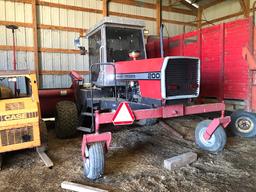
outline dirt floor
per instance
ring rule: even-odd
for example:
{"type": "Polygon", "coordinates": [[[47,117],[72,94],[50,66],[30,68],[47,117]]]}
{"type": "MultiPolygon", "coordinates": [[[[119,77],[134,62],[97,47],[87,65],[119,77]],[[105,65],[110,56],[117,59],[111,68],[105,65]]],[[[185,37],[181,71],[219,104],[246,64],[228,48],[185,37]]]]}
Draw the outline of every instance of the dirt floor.
{"type": "Polygon", "coordinates": [[[81,135],[76,138],[67,140],[60,140],[56,138],[52,129],[50,130],[49,147],[48,153],[55,165],[52,169],[45,168],[42,162],[34,150],[28,150],[7,154],[4,159],[3,169],[0,174],[0,191],[63,191],[60,186],[61,182],[65,181],[69,181],[97,187],[111,191],[137,191],[135,192],[146,191],[166,192],[169,191],[195,191],[199,192],[216,191],[236,191],[243,192],[256,191],[256,166],[255,162],[256,156],[256,139],[245,139],[237,137],[229,137],[225,150],[221,153],[216,155],[210,154],[203,152],[196,147],[194,143],[194,129],[196,125],[203,117],[192,116],[190,117],[173,119],[167,121],[171,126],[176,129],[185,136],[185,140],[179,140],[171,137],[170,132],[158,124],[146,127],[132,127],[112,128],[113,136],[113,140],[110,151],[106,156],[106,161],[105,176],[99,180],[91,181],[84,178],[82,174],[82,163],[80,151],[81,135]],[[163,160],[190,151],[196,152],[199,157],[197,161],[186,167],[171,172],[163,168],[163,160]]]}

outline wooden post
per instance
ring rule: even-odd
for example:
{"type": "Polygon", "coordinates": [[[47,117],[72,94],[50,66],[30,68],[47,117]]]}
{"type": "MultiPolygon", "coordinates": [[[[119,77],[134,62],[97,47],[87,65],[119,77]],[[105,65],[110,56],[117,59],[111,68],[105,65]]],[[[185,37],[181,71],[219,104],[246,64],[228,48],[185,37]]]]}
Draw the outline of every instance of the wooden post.
{"type": "Polygon", "coordinates": [[[36,2],[38,0],[32,0],[32,13],[33,29],[33,41],[34,47],[33,45],[34,51],[33,49],[34,53],[34,61],[36,76],[37,76],[37,80],[39,83],[39,55],[38,40],[38,36],[37,19],[37,7],[36,2]]]}
{"type": "Polygon", "coordinates": [[[103,15],[104,17],[108,16],[108,2],[109,4],[108,0],[104,0],[102,1],[103,5],[103,15]]]}
{"type": "Polygon", "coordinates": [[[250,13],[250,0],[239,0],[241,7],[243,11],[245,17],[249,17],[250,13]]]}
{"type": "Polygon", "coordinates": [[[197,28],[200,29],[202,25],[202,16],[203,10],[200,6],[197,11],[197,28]]]}
{"type": "Polygon", "coordinates": [[[162,21],[162,0],[157,0],[156,7],[156,18],[157,26],[156,24],[157,30],[157,35],[160,35],[160,29],[162,21]]]}

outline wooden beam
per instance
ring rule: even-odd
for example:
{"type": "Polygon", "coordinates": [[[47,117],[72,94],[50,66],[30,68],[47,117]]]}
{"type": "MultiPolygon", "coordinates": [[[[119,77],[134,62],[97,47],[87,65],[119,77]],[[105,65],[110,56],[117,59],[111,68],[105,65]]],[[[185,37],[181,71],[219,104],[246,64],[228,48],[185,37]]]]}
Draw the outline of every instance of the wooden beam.
{"type": "Polygon", "coordinates": [[[39,24],[38,27],[40,29],[47,29],[54,30],[65,31],[72,32],[76,32],[80,34],[82,36],[86,33],[87,29],[78,28],[70,27],[59,26],[51,25],[39,24]]]}
{"type": "MultiPolygon", "coordinates": [[[[128,5],[141,7],[150,9],[154,9],[156,8],[155,4],[151,3],[141,2],[143,1],[131,0],[109,0],[109,2],[117,3],[121,4],[125,4],[128,5]]],[[[194,13],[190,10],[183,9],[174,7],[166,6],[162,6],[162,10],[167,11],[167,12],[170,11],[183,14],[190,15],[197,15],[194,13]]]]}
{"type": "Polygon", "coordinates": [[[39,63],[38,42],[38,36],[37,19],[37,9],[36,0],[32,0],[32,15],[33,31],[33,38],[34,54],[34,66],[37,77],[38,82],[39,80],[39,67],[40,63],[39,63]]]}
{"type": "Polygon", "coordinates": [[[233,18],[231,17],[236,17],[242,15],[243,15],[243,11],[239,11],[241,12],[234,13],[226,16],[211,20],[207,22],[205,22],[201,25],[203,26],[208,25],[210,23],[214,23],[228,19],[233,18]]]}
{"type": "Polygon", "coordinates": [[[223,2],[226,0],[216,0],[214,1],[213,1],[203,6],[203,9],[206,9],[213,6],[223,2]]]}
{"type": "Polygon", "coordinates": [[[180,1],[181,5],[182,4],[191,10],[192,10],[193,13],[197,13],[197,8],[196,8],[191,4],[187,2],[184,0],[180,1]]]}
{"type": "Polygon", "coordinates": [[[65,191],[68,190],[75,192],[107,192],[109,191],[105,190],[89,186],[84,185],[71,182],[70,182],[65,181],[61,183],[61,188],[65,189],[65,191]]]}
{"type": "Polygon", "coordinates": [[[246,17],[249,17],[250,13],[250,0],[239,0],[239,2],[244,13],[245,18],[246,17]]]}
{"type": "Polygon", "coordinates": [[[0,25],[6,26],[7,25],[15,25],[19,27],[22,27],[33,28],[33,24],[31,23],[16,22],[10,21],[0,21],[0,25]]]}
{"type": "Polygon", "coordinates": [[[7,1],[20,3],[24,3],[31,4],[32,2],[32,0],[4,0],[7,1]]]}
{"type": "Polygon", "coordinates": [[[196,27],[197,25],[192,22],[185,22],[173,20],[163,19],[162,22],[164,23],[168,23],[180,25],[184,25],[196,27]]]}
{"type": "Polygon", "coordinates": [[[123,13],[115,12],[110,11],[109,14],[110,15],[124,17],[132,18],[137,19],[147,20],[152,21],[156,21],[156,18],[152,17],[144,16],[135,15],[123,13]]]}
{"type": "Polygon", "coordinates": [[[183,14],[195,16],[197,15],[197,13],[190,10],[178,8],[169,6],[162,6],[162,9],[163,11],[172,12],[183,14]]]}
{"type": "Polygon", "coordinates": [[[108,15],[108,2],[109,4],[108,0],[102,0],[103,8],[103,17],[109,16],[108,15]]]}
{"type": "MultiPolygon", "coordinates": [[[[37,27],[39,29],[45,29],[56,30],[72,32],[76,32],[82,34],[80,35],[84,35],[85,32],[86,34],[87,29],[78,28],[70,27],[60,26],[52,25],[38,24],[37,27]]],[[[0,25],[6,26],[7,25],[15,25],[19,27],[34,28],[33,23],[14,22],[12,21],[1,21],[0,19],[0,25]]]]}
{"type": "Polygon", "coordinates": [[[155,9],[155,4],[151,3],[141,2],[143,1],[131,0],[109,0],[109,2],[111,2],[116,3],[129,5],[134,6],[142,7],[144,8],[155,9]]]}
{"type": "Polygon", "coordinates": [[[203,9],[199,7],[199,9],[197,11],[197,27],[199,30],[202,26],[202,17],[203,9]]]}
{"type": "MultiPolygon", "coordinates": [[[[66,70],[62,71],[63,70],[43,70],[38,73],[41,75],[66,75],[70,74],[70,71],[66,70]]],[[[89,75],[90,72],[88,71],[75,71],[81,75],[89,75]]]]}
{"type": "MultiPolygon", "coordinates": [[[[38,48],[38,52],[54,53],[58,53],[73,54],[80,54],[80,50],[73,49],[69,49],[53,48],[38,48]]],[[[18,46],[16,46],[16,50],[18,51],[31,52],[35,52],[35,51],[34,47],[18,46]]],[[[0,45],[0,50],[6,51],[10,51],[14,48],[12,46],[6,45],[0,45]]]]}
{"type": "Polygon", "coordinates": [[[160,35],[160,29],[162,22],[162,0],[157,0],[156,5],[156,23],[157,21],[156,27],[157,35],[160,35]]]}
{"type": "MultiPolygon", "coordinates": [[[[16,51],[32,52],[34,51],[34,47],[19,46],[16,46],[16,51]]],[[[13,46],[5,45],[0,45],[0,50],[7,51],[9,51],[13,50],[13,46]]]]}
{"type": "Polygon", "coordinates": [[[58,53],[73,54],[80,54],[80,50],[73,49],[69,49],[55,48],[39,48],[39,52],[54,53],[58,53]]]}
{"type": "Polygon", "coordinates": [[[103,11],[98,9],[90,8],[81,7],[77,6],[65,5],[66,4],[53,3],[40,0],[37,0],[37,4],[43,6],[53,7],[58,8],[72,10],[77,11],[88,12],[102,14],[103,11]]]}

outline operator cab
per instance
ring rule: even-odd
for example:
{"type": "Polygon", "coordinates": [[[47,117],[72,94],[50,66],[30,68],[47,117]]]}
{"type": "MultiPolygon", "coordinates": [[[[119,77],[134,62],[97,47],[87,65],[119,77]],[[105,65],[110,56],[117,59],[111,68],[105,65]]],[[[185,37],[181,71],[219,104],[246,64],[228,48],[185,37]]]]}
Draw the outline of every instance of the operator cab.
{"type": "Polygon", "coordinates": [[[88,32],[85,37],[88,38],[89,50],[89,64],[90,66],[95,63],[102,63],[124,61],[128,61],[134,59],[129,56],[133,52],[139,53],[137,59],[146,59],[146,54],[144,40],[144,30],[145,24],[143,21],[139,21],[128,19],[116,17],[106,17],[90,30],[88,32]]]}
{"type": "MultiPolygon", "coordinates": [[[[114,74],[114,70],[113,66],[109,66],[105,65],[98,66],[94,65],[98,63],[104,64],[109,63],[113,63],[121,61],[128,61],[136,59],[141,60],[146,58],[146,52],[144,40],[144,31],[145,23],[141,21],[130,19],[115,17],[105,17],[105,18],[88,31],[85,37],[88,41],[89,68],[91,69],[92,73],[92,79],[94,84],[99,87],[112,87],[115,85],[114,74]]],[[[123,81],[116,81],[116,86],[123,87],[127,84],[123,81]]],[[[85,47],[81,47],[79,39],[76,39],[75,42],[76,46],[80,48],[81,51],[83,51],[85,47]]]]}

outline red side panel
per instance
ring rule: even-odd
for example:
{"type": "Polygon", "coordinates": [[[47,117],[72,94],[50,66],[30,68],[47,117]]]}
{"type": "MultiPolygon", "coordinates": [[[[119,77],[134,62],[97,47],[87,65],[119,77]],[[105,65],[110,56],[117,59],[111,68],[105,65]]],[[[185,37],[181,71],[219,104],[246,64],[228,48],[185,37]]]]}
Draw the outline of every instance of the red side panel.
{"type": "Polygon", "coordinates": [[[171,56],[192,56],[201,58],[201,96],[206,97],[221,97],[224,86],[224,98],[229,99],[234,99],[247,100],[251,93],[249,89],[249,84],[250,78],[248,65],[242,57],[242,49],[249,46],[250,38],[250,19],[241,19],[221,25],[212,26],[201,30],[201,36],[198,30],[169,38],[168,55],[171,56]],[[224,36],[223,33],[222,27],[224,27],[224,36]],[[224,67],[224,77],[222,76],[224,67]],[[219,80],[224,79],[223,82],[219,80]]]}
{"type": "Polygon", "coordinates": [[[201,96],[218,97],[219,95],[219,75],[221,67],[220,59],[220,53],[221,55],[220,48],[221,39],[220,36],[220,25],[217,25],[217,26],[206,28],[202,30],[202,50],[201,71],[201,96]]]}
{"type": "Polygon", "coordinates": [[[168,53],[169,56],[181,56],[181,47],[180,49],[181,45],[180,46],[181,42],[181,36],[174,36],[176,37],[169,38],[168,42],[169,46],[168,53]]]}
{"type": "Polygon", "coordinates": [[[157,72],[161,71],[162,65],[164,61],[164,58],[152,58],[154,59],[139,60],[131,61],[127,61],[119,62],[115,63],[116,69],[116,73],[120,73],[118,74],[125,73],[136,73],[153,72],[157,72]]]}
{"type": "Polygon", "coordinates": [[[183,53],[185,56],[198,57],[200,57],[200,47],[198,33],[197,31],[195,31],[188,33],[184,34],[184,38],[183,53]]]}
{"type": "Polygon", "coordinates": [[[140,80],[139,83],[142,96],[143,97],[155,99],[162,99],[161,92],[161,81],[159,80],[140,80]]]}
{"type": "Polygon", "coordinates": [[[248,96],[248,84],[249,82],[248,65],[242,57],[242,47],[248,46],[249,38],[249,19],[243,19],[239,20],[225,24],[225,58],[224,56],[225,62],[225,84],[224,88],[225,88],[224,94],[225,98],[246,100],[248,96]]]}
{"type": "Polygon", "coordinates": [[[156,58],[155,47],[154,42],[150,42],[146,44],[147,58],[156,58]]]}

